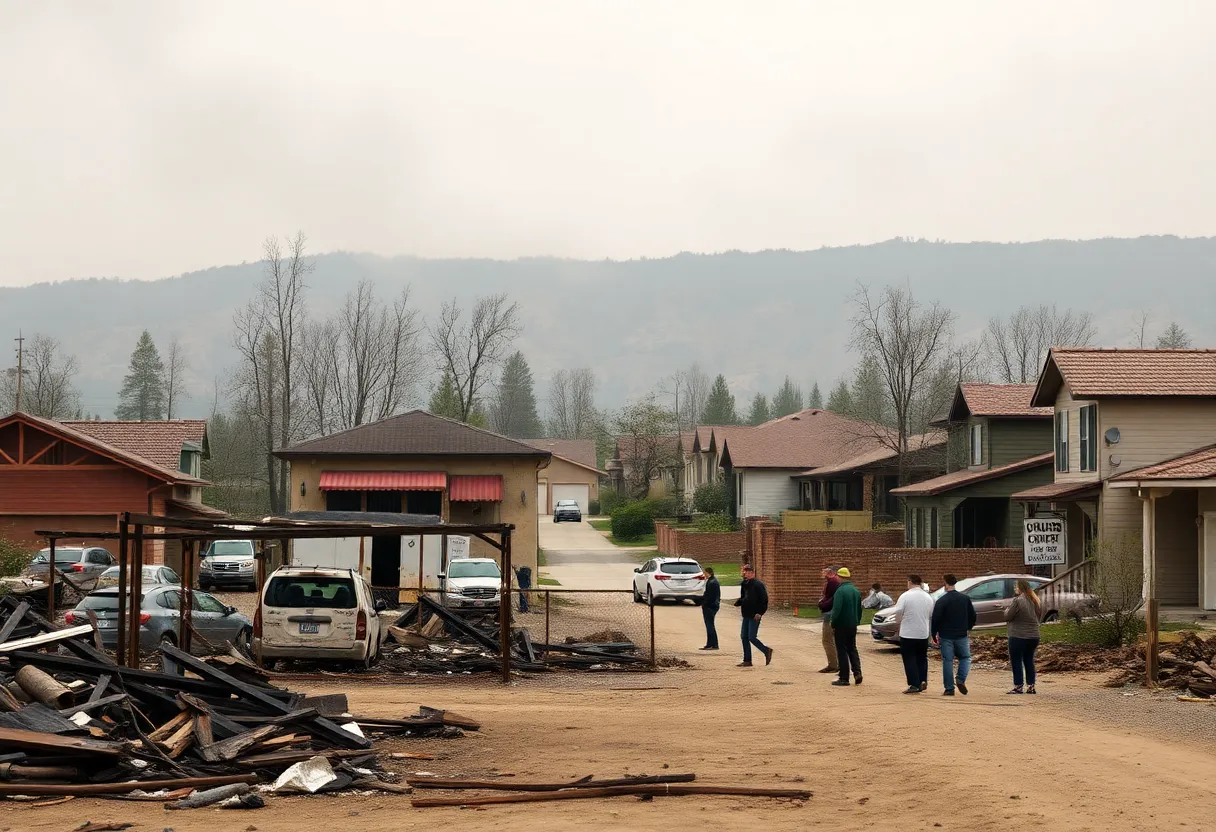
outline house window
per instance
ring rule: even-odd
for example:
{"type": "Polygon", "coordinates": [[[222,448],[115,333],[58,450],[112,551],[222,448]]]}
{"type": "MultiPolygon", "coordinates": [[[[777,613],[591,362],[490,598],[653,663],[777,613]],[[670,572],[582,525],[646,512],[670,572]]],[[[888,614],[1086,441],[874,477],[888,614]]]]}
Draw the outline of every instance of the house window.
{"type": "Polygon", "coordinates": [[[923,508],[918,508],[916,511],[916,518],[915,522],[916,528],[916,546],[919,548],[925,548],[925,512],[923,508]]]}
{"type": "Polygon", "coordinates": [[[1082,471],[1091,472],[1097,470],[1097,405],[1089,405],[1080,409],[1079,418],[1079,441],[1080,463],[1082,471]]]}
{"type": "Polygon", "coordinates": [[[970,433],[970,464],[975,467],[983,464],[983,428],[982,424],[976,424],[971,426],[970,433]]]}
{"type": "Polygon", "coordinates": [[[1064,410],[1056,412],[1055,423],[1055,434],[1056,472],[1069,472],[1068,445],[1068,411],[1064,410]]]}
{"type": "Polygon", "coordinates": [[[939,534],[938,509],[934,507],[930,509],[929,526],[930,548],[939,548],[939,534]]]}
{"type": "Polygon", "coordinates": [[[905,546],[912,547],[914,542],[913,533],[913,517],[911,508],[905,508],[905,546]]]}

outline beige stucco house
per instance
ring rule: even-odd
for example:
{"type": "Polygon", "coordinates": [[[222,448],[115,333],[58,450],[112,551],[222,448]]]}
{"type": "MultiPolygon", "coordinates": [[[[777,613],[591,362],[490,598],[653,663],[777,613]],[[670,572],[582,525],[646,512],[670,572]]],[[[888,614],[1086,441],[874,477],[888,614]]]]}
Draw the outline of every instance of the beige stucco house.
{"type": "Polygon", "coordinates": [[[1051,350],[1030,404],[1054,408],[1054,482],[1012,495],[1037,511],[1053,508],[1067,518],[1069,565],[1082,562],[1094,538],[1134,537],[1143,548],[1147,584],[1151,577],[1161,604],[1216,608],[1216,350],[1129,350],[1058,348],[1051,350]]]}
{"type": "Polygon", "coordinates": [[[575,500],[579,505],[584,516],[590,515],[592,501],[598,503],[601,478],[608,475],[606,471],[599,469],[596,464],[596,448],[594,440],[537,439],[525,440],[528,445],[552,454],[551,463],[540,474],[538,483],[537,514],[549,516],[558,500],[575,500]]]}

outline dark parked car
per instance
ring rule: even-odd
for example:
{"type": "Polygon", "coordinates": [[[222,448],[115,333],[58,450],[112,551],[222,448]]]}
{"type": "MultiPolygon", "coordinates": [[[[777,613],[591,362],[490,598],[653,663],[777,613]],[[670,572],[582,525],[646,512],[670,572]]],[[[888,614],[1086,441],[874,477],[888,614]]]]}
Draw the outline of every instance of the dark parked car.
{"type": "Polygon", "coordinates": [[[556,503],[553,513],[553,522],[555,523],[568,521],[581,522],[582,518],[582,514],[581,509],[577,501],[571,500],[561,500],[556,503]]]}
{"type": "MultiPolygon", "coordinates": [[[[226,641],[245,648],[249,646],[253,623],[233,607],[226,606],[209,594],[197,590],[192,593],[193,602],[191,617],[194,628],[203,637],[192,639],[192,651],[200,653],[208,652],[204,639],[216,648],[223,648],[226,641]]],[[[177,645],[181,597],[181,586],[156,585],[145,589],[141,599],[140,630],[140,650],[154,651],[164,644],[177,645]]],[[[98,618],[98,630],[105,648],[113,649],[117,646],[119,597],[117,588],[106,588],[89,593],[65,618],[69,625],[89,624],[88,611],[92,611],[98,618]]]]}
{"type": "MultiPolygon", "coordinates": [[[[95,547],[57,547],[54,556],[56,570],[65,574],[75,583],[88,587],[108,569],[116,563],[114,556],[106,549],[95,547]]],[[[47,548],[37,553],[26,571],[27,576],[44,578],[47,574],[51,551],[47,548]]]]}

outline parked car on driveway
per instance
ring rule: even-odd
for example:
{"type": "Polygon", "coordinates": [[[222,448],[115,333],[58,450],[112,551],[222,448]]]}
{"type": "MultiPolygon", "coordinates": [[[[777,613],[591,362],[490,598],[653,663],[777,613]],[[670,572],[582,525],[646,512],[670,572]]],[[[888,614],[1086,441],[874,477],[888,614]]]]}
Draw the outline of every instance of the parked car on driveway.
{"type": "Polygon", "coordinates": [[[201,589],[207,590],[216,587],[240,587],[255,591],[257,587],[257,583],[253,540],[219,540],[211,543],[205,552],[199,569],[198,582],[201,589]]]}
{"type": "MultiPolygon", "coordinates": [[[[996,627],[1005,625],[1005,610],[1014,598],[1014,585],[1018,579],[1025,579],[1035,591],[1052,579],[1040,576],[1017,574],[991,574],[959,580],[955,588],[970,597],[976,610],[977,628],[996,627]]],[[[1068,610],[1081,609],[1097,605],[1093,596],[1082,593],[1053,592],[1051,599],[1045,599],[1041,618],[1045,623],[1055,621],[1068,610]]],[[[876,613],[871,624],[871,635],[875,641],[884,641],[894,644],[898,643],[899,621],[892,607],[876,613]]],[[[942,587],[930,594],[935,600],[944,594],[946,588],[942,587]]]]}
{"type": "Polygon", "coordinates": [[[645,602],[652,606],[658,601],[666,599],[678,601],[690,600],[699,605],[704,595],[706,577],[697,561],[686,558],[673,558],[657,557],[634,570],[633,587],[634,602],[645,602]]]}
{"type": "Polygon", "coordinates": [[[499,565],[495,560],[486,558],[462,558],[449,561],[447,571],[439,576],[442,582],[444,605],[453,608],[497,608],[500,602],[502,577],[499,565]]]}
{"type": "Polygon", "coordinates": [[[578,522],[582,522],[582,514],[581,509],[577,501],[571,500],[559,500],[555,505],[553,512],[553,523],[569,521],[578,522]]]}
{"type": "MultiPolygon", "coordinates": [[[[192,593],[191,621],[195,629],[204,639],[192,638],[192,652],[203,653],[208,651],[203,639],[219,649],[228,641],[242,647],[248,647],[252,629],[251,621],[232,607],[226,606],[209,594],[197,590],[192,593]]],[[[181,587],[176,585],[156,585],[144,589],[140,605],[140,650],[153,651],[165,644],[176,646],[179,642],[181,587]]],[[[77,606],[66,614],[66,622],[70,625],[89,624],[88,611],[92,611],[98,619],[98,630],[104,646],[110,649],[117,648],[119,596],[117,588],[106,588],[94,591],[81,600],[77,606]]]]}
{"type": "MultiPolygon", "coordinates": [[[[54,556],[56,570],[66,574],[72,582],[89,586],[89,581],[95,581],[104,572],[117,562],[114,557],[107,549],[97,547],[57,547],[54,556]]],[[[45,579],[49,570],[50,548],[40,551],[35,555],[26,571],[27,576],[45,579]]]]}
{"type": "Polygon", "coordinates": [[[388,607],[384,601],[375,601],[368,583],[357,571],[349,569],[306,567],[281,567],[270,576],[262,592],[262,602],[255,617],[254,638],[255,651],[260,645],[262,660],[289,659],[354,661],[368,668],[379,658],[381,643],[381,622],[378,613],[388,607]]]}
{"type": "MultiPolygon", "coordinates": [[[[152,565],[142,567],[141,578],[141,583],[143,587],[155,585],[180,585],[180,578],[170,567],[152,565]]],[[[98,580],[97,588],[114,587],[118,586],[120,568],[114,565],[101,574],[98,580]]]]}

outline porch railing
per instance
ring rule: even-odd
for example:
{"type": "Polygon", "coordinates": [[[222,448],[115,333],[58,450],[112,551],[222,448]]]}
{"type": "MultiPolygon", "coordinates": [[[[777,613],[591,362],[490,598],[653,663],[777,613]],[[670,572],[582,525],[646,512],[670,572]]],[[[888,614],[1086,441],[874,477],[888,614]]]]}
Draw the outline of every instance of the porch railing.
{"type": "Polygon", "coordinates": [[[1041,586],[1036,591],[1047,617],[1081,616],[1088,613],[1094,605],[1093,585],[1095,580],[1096,562],[1087,560],[1067,570],[1041,586]]]}

